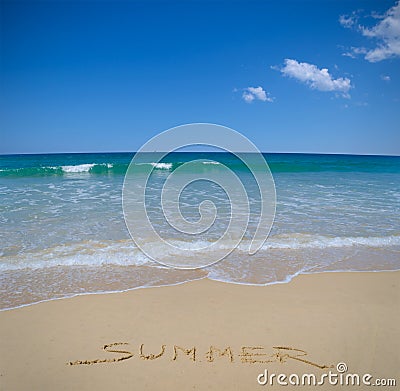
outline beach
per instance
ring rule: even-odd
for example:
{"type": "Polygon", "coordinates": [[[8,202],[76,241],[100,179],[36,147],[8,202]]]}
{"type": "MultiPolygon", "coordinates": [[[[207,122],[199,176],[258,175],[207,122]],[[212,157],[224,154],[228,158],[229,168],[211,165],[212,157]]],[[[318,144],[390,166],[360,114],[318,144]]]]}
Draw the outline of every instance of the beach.
{"type": "Polygon", "coordinates": [[[154,391],[287,389],[291,390],[400,389],[400,140],[399,125],[400,79],[400,0],[370,1],[111,1],[24,1],[0,0],[0,355],[0,391],[154,391]]]}
{"type": "MultiPolygon", "coordinates": [[[[322,389],[338,389],[332,382],[346,380],[346,375],[371,376],[371,382],[395,378],[399,368],[399,271],[400,237],[399,233],[400,161],[398,157],[300,154],[265,154],[273,173],[276,191],[276,212],[272,230],[257,252],[251,256],[249,250],[259,224],[262,196],[253,175],[243,163],[229,153],[197,152],[170,154],[160,161],[151,153],[133,167],[138,171],[132,178],[141,178],[142,171],[152,170],[145,192],[147,216],[159,238],[143,229],[142,218],[130,218],[125,212],[138,210],[131,205],[123,207],[125,177],[132,154],[119,153],[85,154],[9,155],[0,157],[0,222],[0,381],[0,391],[29,390],[244,390],[300,386],[277,384],[278,379],[314,381],[322,389]],[[199,221],[200,205],[215,205],[216,215],[211,226],[195,235],[172,227],[162,208],[162,191],[172,176],[184,182],[193,177],[212,177],[215,181],[198,180],[183,188],[174,218],[180,213],[190,225],[199,221]],[[232,187],[230,198],[217,183],[224,180],[226,168],[231,170],[243,183],[249,210],[234,202],[237,186],[232,187]],[[247,221],[247,227],[229,223],[233,215],[247,221]],[[222,261],[211,264],[202,262],[209,254],[222,261]],[[188,269],[165,267],[171,259],[188,269]],[[135,236],[128,230],[130,223],[139,228],[135,236]],[[230,228],[230,235],[218,240],[230,228]],[[182,170],[190,160],[189,171],[182,170]]],[[[254,173],[261,175],[265,169],[256,165],[254,173]]]]}
{"type": "MultiPolygon", "coordinates": [[[[168,155],[159,162],[157,156],[150,152],[143,161],[135,166],[140,172],[146,167],[154,169],[146,186],[146,206],[151,223],[160,238],[153,238],[142,226],[133,241],[128,230],[121,200],[125,175],[133,155],[128,153],[47,154],[41,155],[0,155],[0,310],[79,294],[107,292],[176,284],[206,278],[216,281],[260,285],[288,282],[298,274],[346,271],[380,271],[399,270],[400,258],[399,210],[400,190],[400,157],[302,154],[264,154],[274,178],[277,202],[274,223],[268,238],[256,254],[249,256],[249,248],[259,223],[261,199],[259,189],[246,165],[231,154],[215,152],[176,152],[168,155]],[[193,223],[199,220],[199,206],[205,201],[214,203],[216,210],[215,222],[201,234],[191,235],[171,227],[160,207],[162,190],[171,177],[184,180],[192,175],[212,178],[214,182],[198,180],[185,187],[181,194],[180,205],[182,214],[187,221],[193,223]],[[181,263],[192,267],[208,256],[207,249],[223,236],[231,219],[232,203],[217,182],[224,179],[227,168],[241,179],[249,201],[250,213],[236,208],[235,215],[249,220],[242,241],[232,240],[243,235],[242,224],[232,223],[232,233],[210,251],[215,261],[226,255],[226,250],[236,249],[221,261],[205,268],[182,271],[163,267],[152,259],[181,263]],[[146,255],[137,243],[138,237],[148,246],[146,255]],[[187,162],[194,162],[188,173],[181,170],[187,162]],[[171,244],[167,249],[162,245],[165,241],[171,244]]],[[[255,166],[255,173],[262,174],[265,167],[255,166]]]]}
{"type": "MultiPolygon", "coordinates": [[[[289,283],[260,286],[232,284],[204,279],[177,285],[134,290],[126,292],[79,296],[71,298],[50,301],[0,312],[0,390],[7,390],[191,390],[220,390],[225,389],[240,390],[261,389],[256,378],[267,370],[269,374],[314,374],[318,377],[330,371],[338,374],[337,363],[345,363],[349,369],[344,373],[371,374],[373,379],[394,378],[398,375],[400,339],[399,330],[400,272],[341,272],[301,275],[295,278],[289,283]]],[[[339,387],[327,384],[322,389],[335,389],[339,387]]],[[[272,387],[279,389],[281,385],[274,383],[272,387]]]]}

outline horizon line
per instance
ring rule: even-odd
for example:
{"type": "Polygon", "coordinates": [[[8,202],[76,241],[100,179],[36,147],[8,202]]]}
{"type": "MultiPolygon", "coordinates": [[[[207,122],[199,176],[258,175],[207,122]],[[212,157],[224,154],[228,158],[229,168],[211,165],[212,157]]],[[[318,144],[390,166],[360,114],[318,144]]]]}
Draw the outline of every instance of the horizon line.
{"type": "MultiPolygon", "coordinates": [[[[82,154],[135,154],[139,151],[102,151],[98,152],[88,151],[90,152],[84,151],[86,152],[33,152],[11,153],[0,153],[0,157],[5,156],[17,156],[40,155],[49,155],[82,154]]],[[[391,154],[369,153],[364,154],[362,153],[331,152],[271,152],[259,151],[263,154],[288,154],[311,155],[331,155],[354,156],[370,156],[393,157],[400,157],[400,154],[395,155],[391,154]]],[[[164,151],[142,152],[143,153],[210,153],[233,153],[229,151],[222,151],[217,150],[213,151],[164,151]]],[[[237,151],[235,153],[250,153],[248,152],[243,152],[237,151]]]]}

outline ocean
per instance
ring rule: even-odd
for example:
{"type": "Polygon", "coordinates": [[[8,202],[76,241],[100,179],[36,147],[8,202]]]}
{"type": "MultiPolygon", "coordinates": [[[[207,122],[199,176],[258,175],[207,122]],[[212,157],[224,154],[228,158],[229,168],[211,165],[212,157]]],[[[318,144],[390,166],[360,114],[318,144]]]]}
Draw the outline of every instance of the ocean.
{"type": "Polygon", "coordinates": [[[228,198],[222,189],[204,180],[187,187],[180,197],[182,214],[189,222],[199,219],[198,204],[208,199],[215,203],[218,212],[214,227],[201,237],[191,235],[183,237],[167,224],[160,211],[158,194],[169,175],[187,161],[198,160],[197,172],[222,175],[219,165],[223,165],[237,173],[247,192],[250,205],[249,225],[241,244],[223,260],[211,266],[192,270],[179,270],[164,266],[146,257],[134,244],[125,225],[122,204],[122,192],[125,174],[134,153],[118,153],[17,155],[0,155],[0,309],[6,309],[48,300],[83,294],[120,291],[144,287],[168,285],[204,278],[232,283],[264,285],[287,282],[298,274],[343,271],[400,270],[400,157],[302,154],[264,154],[274,178],[276,189],[276,213],[273,227],[267,240],[257,254],[249,255],[247,244],[257,224],[260,196],[251,175],[235,157],[228,153],[206,152],[181,152],[167,155],[162,162],[148,160],[153,168],[149,189],[148,207],[151,220],[158,232],[168,240],[183,241],[194,248],[216,240],[216,235],[227,226],[230,214],[228,198]]]}

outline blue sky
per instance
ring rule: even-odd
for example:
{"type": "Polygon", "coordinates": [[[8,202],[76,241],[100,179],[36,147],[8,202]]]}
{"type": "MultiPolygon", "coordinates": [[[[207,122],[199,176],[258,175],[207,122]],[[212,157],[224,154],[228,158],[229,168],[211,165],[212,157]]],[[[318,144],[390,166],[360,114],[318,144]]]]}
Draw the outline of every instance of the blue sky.
{"type": "Polygon", "coordinates": [[[3,1],[1,5],[0,90],[0,153],[86,152],[91,151],[135,151],[151,137],[171,127],[190,122],[211,122],[232,127],[250,138],[262,151],[376,154],[400,155],[400,5],[395,1],[353,1],[349,0],[303,1],[66,1],[3,1]]]}

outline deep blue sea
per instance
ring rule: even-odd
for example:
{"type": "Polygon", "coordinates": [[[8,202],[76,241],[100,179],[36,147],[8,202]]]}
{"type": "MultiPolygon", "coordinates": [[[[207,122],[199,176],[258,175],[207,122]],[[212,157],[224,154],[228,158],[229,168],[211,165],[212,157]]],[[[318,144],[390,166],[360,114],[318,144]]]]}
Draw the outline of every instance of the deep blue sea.
{"type": "MultiPolygon", "coordinates": [[[[334,271],[375,271],[400,269],[400,157],[302,154],[264,154],[275,180],[277,202],[275,221],[270,235],[260,251],[251,257],[242,244],[227,258],[212,266],[196,270],[180,270],[164,267],[146,257],[131,240],[124,219],[121,200],[124,177],[134,153],[98,153],[92,154],[0,155],[0,310],[51,299],[87,293],[118,291],[142,287],[174,284],[205,277],[228,282],[248,284],[268,284],[288,281],[298,274],[334,271]]],[[[148,160],[153,168],[151,191],[156,192],[172,172],[186,162],[199,159],[197,170],[201,173],[213,171],[218,176],[219,164],[234,170],[242,180],[249,197],[251,213],[247,237],[255,227],[259,196],[252,183],[251,176],[236,158],[230,154],[211,152],[184,152],[168,154],[161,162],[148,160]]],[[[211,197],[220,213],[215,226],[223,230],[229,216],[225,193],[205,180],[182,192],[182,212],[188,220],[198,218],[198,203],[211,197]]],[[[167,238],[179,241],[181,237],[162,222],[162,215],[157,215],[159,198],[149,198],[149,209],[154,211],[154,225],[167,238]]],[[[208,238],[192,236],[189,243],[195,247],[208,238]]]]}

